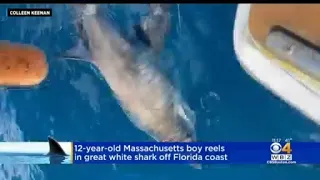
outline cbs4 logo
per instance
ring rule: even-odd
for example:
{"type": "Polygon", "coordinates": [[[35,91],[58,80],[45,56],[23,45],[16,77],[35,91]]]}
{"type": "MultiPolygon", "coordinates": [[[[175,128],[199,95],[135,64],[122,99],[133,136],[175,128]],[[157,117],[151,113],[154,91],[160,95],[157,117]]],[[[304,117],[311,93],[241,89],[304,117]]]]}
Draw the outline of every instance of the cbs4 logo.
{"type": "Polygon", "coordinates": [[[292,152],[291,146],[290,142],[286,143],[283,147],[280,143],[277,142],[275,142],[271,144],[270,147],[270,151],[275,154],[277,154],[281,152],[283,152],[289,154],[292,152]]]}

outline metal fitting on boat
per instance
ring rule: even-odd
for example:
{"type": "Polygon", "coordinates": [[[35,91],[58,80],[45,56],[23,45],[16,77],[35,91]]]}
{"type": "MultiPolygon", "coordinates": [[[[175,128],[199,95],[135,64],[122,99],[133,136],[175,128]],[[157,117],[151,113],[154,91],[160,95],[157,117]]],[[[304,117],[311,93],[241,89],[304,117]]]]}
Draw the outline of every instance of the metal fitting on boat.
{"type": "Polygon", "coordinates": [[[271,52],[279,57],[279,60],[285,61],[297,67],[301,71],[310,76],[320,80],[320,57],[319,48],[316,46],[303,39],[298,36],[284,30],[275,30],[271,31],[266,40],[266,45],[271,52]]]}

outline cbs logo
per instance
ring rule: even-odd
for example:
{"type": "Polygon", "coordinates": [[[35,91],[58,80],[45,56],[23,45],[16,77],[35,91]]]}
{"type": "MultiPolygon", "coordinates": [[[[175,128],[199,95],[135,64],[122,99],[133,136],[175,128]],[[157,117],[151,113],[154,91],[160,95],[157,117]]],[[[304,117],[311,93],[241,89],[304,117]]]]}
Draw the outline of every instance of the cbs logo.
{"type": "Polygon", "coordinates": [[[282,145],[279,143],[275,142],[270,145],[270,150],[273,154],[277,154],[281,152],[283,152],[289,154],[292,152],[291,145],[290,143],[286,143],[282,148],[282,145]]]}

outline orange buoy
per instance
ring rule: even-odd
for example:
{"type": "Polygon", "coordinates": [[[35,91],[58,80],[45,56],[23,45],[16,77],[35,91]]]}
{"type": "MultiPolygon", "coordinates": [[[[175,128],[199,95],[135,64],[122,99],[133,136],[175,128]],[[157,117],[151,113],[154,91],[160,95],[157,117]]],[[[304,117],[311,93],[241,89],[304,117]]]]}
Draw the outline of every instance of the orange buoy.
{"type": "Polygon", "coordinates": [[[38,48],[31,45],[22,44],[16,43],[12,43],[5,41],[0,42],[0,86],[31,86],[40,84],[46,77],[48,73],[48,67],[46,59],[46,56],[44,52],[38,48]]]}

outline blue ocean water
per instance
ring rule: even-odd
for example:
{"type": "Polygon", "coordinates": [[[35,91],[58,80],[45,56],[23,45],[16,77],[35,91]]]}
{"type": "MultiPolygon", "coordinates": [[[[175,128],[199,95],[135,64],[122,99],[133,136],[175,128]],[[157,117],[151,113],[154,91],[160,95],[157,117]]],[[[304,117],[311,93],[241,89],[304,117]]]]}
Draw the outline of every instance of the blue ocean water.
{"type": "MultiPolygon", "coordinates": [[[[233,49],[232,34],[236,9],[237,5],[207,4],[200,5],[192,4],[180,5],[180,13],[175,6],[172,10],[173,25],[161,60],[169,72],[169,76],[181,90],[182,94],[196,114],[197,118],[197,136],[200,141],[268,141],[275,137],[286,138],[303,141],[312,141],[320,139],[319,128],[309,120],[258,84],[243,71],[236,59],[233,49]]],[[[0,95],[0,140],[31,141],[45,141],[48,135],[53,135],[57,140],[70,141],[149,141],[152,139],[135,128],[128,120],[111,94],[110,89],[96,69],[87,63],[74,61],[63,61],[56,58],[59,54],[72,47],[77,38],[74,33],[72,11],[67,5],[3,5],[0,9],[0,39],[33,44],[43,49],[47,53],[50,70],[48,78],[40,86],[29,89],[1,90],[0,95]],[[6,11],[7,7],[48,7],[53,8],[53,17],[46,18],[16,17],[6,17],[6,11]]],[[[38,165],[6,165],[0,165],[0,179],[46,179],[50,180],[63,179],[136,179],[143,180],[152,179],[156,180],[187,179],[244,179],[248,180],[291,179],[319,179],[320,170],[299,166],[277,166],[263,165],[259,166],[239,165],[221,166],[217,165],[207,166],[201,171],[182,165],[78,165],[38,165]]],[[[124,30],[128,29],[147,13],[147,6],[139,3],[134,5],[110,5],[106,11],[111,18],[119,22],[119,26],[124,30]]]]}

